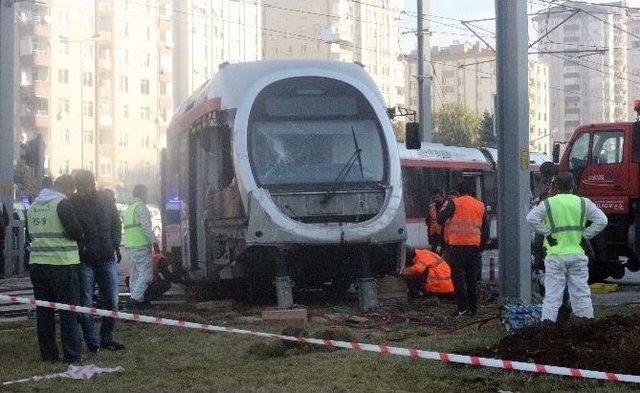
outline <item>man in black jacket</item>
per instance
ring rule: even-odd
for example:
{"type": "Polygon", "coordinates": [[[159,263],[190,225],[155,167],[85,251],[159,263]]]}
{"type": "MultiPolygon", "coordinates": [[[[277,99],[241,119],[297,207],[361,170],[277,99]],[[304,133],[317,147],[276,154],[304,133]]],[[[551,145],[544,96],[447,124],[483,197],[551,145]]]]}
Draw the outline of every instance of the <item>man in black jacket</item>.
{"type": "MultiPolygon", "coordinates": [[[[85,235],[80,247],[82,296],[81,305],[88,307],[93,307],[93,296],[96,283],[99,289],[100,306],[105,309],[117,311],[119,290],[119,283],[115,256],[121,241],[121,221],[115,204],[108,193],[96,190],[94,176],[90,171],[82,170],[75,174],[77,192],[72,199],[79,220],[85,235]]],[[[85,341],[90,351],[96,352],[101,348],[112,350],[125,350],[125,346],[115,340],[113,334],[116,319],[103,317],[100,332],[100,342],[96,336],[93,316],[83,314],[80,318],[85,341]]]]}

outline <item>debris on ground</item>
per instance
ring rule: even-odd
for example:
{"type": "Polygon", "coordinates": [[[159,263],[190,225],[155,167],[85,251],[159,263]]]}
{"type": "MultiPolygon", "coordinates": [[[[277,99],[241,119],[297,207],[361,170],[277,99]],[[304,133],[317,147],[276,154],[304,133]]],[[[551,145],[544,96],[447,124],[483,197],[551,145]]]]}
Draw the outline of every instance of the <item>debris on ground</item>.
{"type": "Polygon", "coordinates": [[[307,319],[307,308],[293,308],[291,309],[265,309],[262,313],[262,319],[266,322],[271,322],[293,324],[302,324],[306,323],[307,319]]]}
{"type": "Polygon", "coordinates": [[[618,284],[610,283],[596,283],[589,285],[592,294],[601,294],[617,292],[619,289],[618,284]]]}
{"type": "Polygon", "coordinates": [[[217,311],[229,309],[233,308],[235,305],[235,301],[232,299],[225,299],[221,300],[217,300],[204,302],[195,303],[194,307],[200,311],[217,311]]]}
{"type": "Polygon", "coordinates": [[[547,322],[525,328],[503,338],[499,343],[488,349],[476,351],[477,355],[496,358],[575,368],[640,375],[640,314],[626,316],[614,315],[595,320],[573,318],[561,324],[547,322]]]}
{"type": "MultiPolygon", "coordinates": [[[[340,349],[338,348],[328,348],[323,346],[313,345],[307,343],[284,340],[277,340],[268,342],[264,341],[258,342],[249,347],[246,354],[262,360],[287,356],[302,355],[322,351],[331,351],[340,349]]],[[[351,342],[358,341],[357,337],[348,329],[335,328],[323,329],[313,332],[309,332],[303,328],[298,326],[288,326],[283,329],[281,333],[283,335],[297,337],[312,337],[327,340],[346,341],[351,342]]]]}

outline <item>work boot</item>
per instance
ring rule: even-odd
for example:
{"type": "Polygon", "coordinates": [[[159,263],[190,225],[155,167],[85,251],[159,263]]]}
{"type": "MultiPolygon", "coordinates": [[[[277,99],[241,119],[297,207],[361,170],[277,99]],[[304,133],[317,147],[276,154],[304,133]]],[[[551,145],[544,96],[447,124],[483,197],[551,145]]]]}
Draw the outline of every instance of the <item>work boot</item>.
{"type": "Polygon", "coordinates": [[[100,347],[103,348],[107,349],[111,351],[115,351],[122,350],[126,349],[126,346],[116,341],[113,341],[109,343],[101,343],[100,347]]]}

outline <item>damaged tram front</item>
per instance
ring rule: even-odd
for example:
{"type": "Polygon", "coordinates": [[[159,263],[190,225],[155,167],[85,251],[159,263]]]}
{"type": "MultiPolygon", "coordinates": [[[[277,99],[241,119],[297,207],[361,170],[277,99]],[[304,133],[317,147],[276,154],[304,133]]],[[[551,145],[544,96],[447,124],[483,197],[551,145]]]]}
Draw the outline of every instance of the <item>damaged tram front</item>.
{"type": "MultiPolygon", "coordinates": [[[[202,279],[221,282],[235,281],[249,295],[263,296],[277,287],[279,305],[289,304],[292,283],[301,288],[326,288],[341,292],[357,281],[361,294],[375,292],[373,278],[396,271],[401,264],[406,231],[399,158],[394,134],[381,96],[374,83],[361,66],[347,62],[301,61],[271,61],[226,65],[179,108],[168,131],[168,147],[163,172],[164,194],[176,209],[173,236],[167,240],[169,250],[179,251],[184,265],[202,279]]],[[[374,297],[361,296],[361,301],[374,302],[374,297]]]]}

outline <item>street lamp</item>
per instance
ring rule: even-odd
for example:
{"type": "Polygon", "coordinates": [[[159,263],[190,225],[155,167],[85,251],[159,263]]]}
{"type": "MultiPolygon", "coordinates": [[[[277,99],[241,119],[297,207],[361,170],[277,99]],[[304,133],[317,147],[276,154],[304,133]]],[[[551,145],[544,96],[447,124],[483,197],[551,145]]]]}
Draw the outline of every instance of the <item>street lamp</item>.
{"type": "MultiPolygon", "coordinates": [[[[81,133],[80,131],[81,147],[81,169],[85,169],[84,158],[84,101],[83,97],[84,73],[83,66],[84,54],[83,49],[86,42],[95,42],[101,38],[100,34],[95,34],[91,36],[83,39],[72,40],[68,37],[59,34],[59,39],[64,42],[71,43],[78,43],[80,46],[80,98],[81,103],[80,106],[81,111],[80,118],[80,125],[81,133]]],[[[97,95],[96,97],[95,102],[96,107],[94,110],[94,116],[97,115],[97,95]]],[[[95,75],[93,79],[93,83],[97,83],[97,75],[95,75]]],[[[94,52],[94,58],[97,63],[97,54],[94,52]]],[[[94,143],[96,143],[95,137],[96,133],[94,131],[94,143]]]]}

